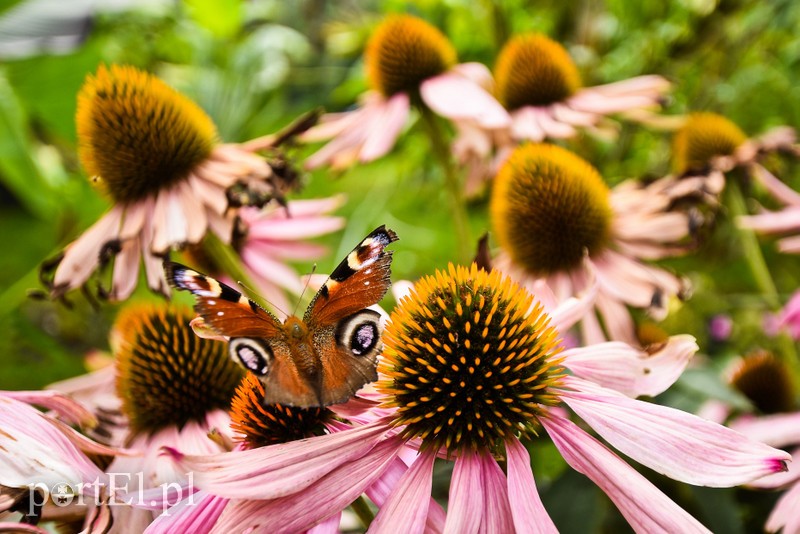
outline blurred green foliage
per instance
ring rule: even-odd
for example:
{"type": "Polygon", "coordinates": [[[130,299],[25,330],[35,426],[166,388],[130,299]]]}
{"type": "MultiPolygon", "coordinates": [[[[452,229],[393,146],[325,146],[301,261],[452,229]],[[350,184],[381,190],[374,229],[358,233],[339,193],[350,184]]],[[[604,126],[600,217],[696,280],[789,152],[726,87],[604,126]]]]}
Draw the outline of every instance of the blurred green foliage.
{"type": "MultiPolygon", "coordinates": [[[[88,350],[107,348],[108,331],[117,306],[105,304],[96,310],[80,295],[73,296],[74,309],[27,298],[30,289],[39,287],[37,268],[97,219],[108,205],[89,184],[77,160],[74,118],[77,93],[86,76],[103,63],[128,63],[147,69],[196,100],[215,120],[222,140],[238,142],[274,131],[319,104],[332,111],[350,107],[367,87],[361,53],[371,30],[387,12],[409,12],[429,20],[451,38],[463,61],[478,61],[490,66],[508,36],[524,31],[542,31],[566,45],[588,86],[647,73],[662,74],[675,84],[664,114],[703,110],[721,112],[753,137],[775,125],[800,125],[800,3],[789,0],[762,2],[739,0],[668,0],[663,2],[520,0],[371,1],[185,0],[181,2],[131,2],[128,10],[87,13],[92,23],[84,40],[74,49],[1,60],[0,75],[0,230],[7,242],[0,265],[0,388],[34,388],[82,372],[82,358],[88,350]]],[[[363,234],[383,222],[400,234],[393,267],[394,279],[412,279],[446,265],[456,254],[446,192],[420,124],[414,122],[388,157],[344,172],[318,171],[304,175],[301,196],[311,198],[345,192],[349,200],[341,212],[349,222],[344,231],[322,240],[330,247],[331,255],[320,263],[320,272],[328,272],[363,234]]],[[[669,332],[695,334],[710,365],[688,372],[663,401],[692,410],[710,396],[741,404],[746,402],[724,387],[719,377],[726,359],[761,346],[778,350],[778,345],[763,334],[762,321],[768,307],[756,289],[727,213],[723,210],[709,241],[696,254],[667,263],[693,281],[695,295],[685,303],[677,303],[663,327],[669,332]],[[730,314],[736,323],[729,343],[710,343],[706,321],[716,313],[730,314]]],[[[546,506],[564,532],[626,528],[601,492],[564,466],[550,446],[535,444],[533,458],[546,506]]],[[[566,144],[597,166],[611,184],[627,177],[658,177],[669,172],[670,133],[621,124],[618,138],[611,142],[584,136],[566,144]]],[[[716,531],[741,532],[760,527],[759,514],[744,505],[766,510],[774,499],[742,497],[742,490],[663,488],[716,531]]],[[[767,239],[762,247],[783,300],[800,285],[800,258],[780,256],[767,239]]],[[[487,229],[485,198],[469,204],[471,230],[475,239],[487,229]]],[[[800,174],[794,165],[783,166],[780,176],[800,191],[800,174]]],[[[773,203],[758,189],[751,189],[750,209],[773,203]]],[[[25,1],[0,6],[0,21],[25,1]]],[[[293,154],[300,159],[314,148],[296,146],[293,154]]],[[[134,298],[151,298],[141,283],[134,298]]]]}

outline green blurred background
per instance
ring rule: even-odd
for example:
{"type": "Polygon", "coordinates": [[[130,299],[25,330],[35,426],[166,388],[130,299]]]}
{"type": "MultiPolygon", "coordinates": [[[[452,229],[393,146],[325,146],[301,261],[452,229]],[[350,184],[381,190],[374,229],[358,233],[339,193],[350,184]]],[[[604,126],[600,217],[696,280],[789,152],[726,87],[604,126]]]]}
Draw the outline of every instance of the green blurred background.
{"type": "MultiPolygon", "coordinates": [[[[197,101],[214,120],[224,141],[243,141],[279,129],[300,114],[321,105],[330,110],[347,109],[366,88],[361,52],[371,31],[387,12],[408,12],[422,17],[443,30],[455,44],[461,61],[478,61],[490,66],[508,36],[525,31],[540,31],[563,43],[576,61],[586,86],[651,73],[662,74],[675,84],[664,113],[679,114],[693,110],[717,111],[734,121],[750,136],[777,125],[800,126],[800,3],[790,0],[762,2],[698,0],[642,1],[437,1],[195,0],[175,1],[3,0],[0,4],[0,234],[6,243],[0,262],[0,388],[34,388],[83,372],[83,358],[88,350],[108,348],[108,331],[119,305],[91,306],[80,294],[72,297],[73,308],[30,298],[28,290],[39,287],[38,265],[56,254],[109,207],[90,185],[77,160],[74,117],[77,93],[84,80],[101,63],[127,63],[149,70],[197,101]]],[[[336,174],[325,169],[303,175],[304,188],[293,198],[310,198],[345,192],[349,202],[338,212],[348,218],[346,230],[319,240],[330,246],[331,255],[319,262],[319,272],[326,272],[370,229],[385,222],[402,237],[395,247],[394,279],[414,279],[454,260],[456,250],[441,172],[429,156],[429,144],[420,126],[413,123],[389,157],[336,174]]],[[[662,327],[671,332],[697,335],[707,366],[689,371],[663,401],[691,410],[709,396],[744,402],[724,387],[718,373],[729,356],[776,344],[761,332],[766,305],[758,293],[724,209],[709,242],[696,254],[669,263],[693,281],[694,298],[676,308],[662,327]],[[735,320],[734,337],[726,344],[708,342],[707,319],[717,313],[730,313],[735,320]]],[[[585,136],[567,143],[613,183],[628,177],[659,177],[669,172],[670,134],[622,124],[619,136],[613,143],[585,136]]],[[[580,483],[545,444],[534,459],[545,483],[544,501],[563,531],[613,530],[621,527],[600,491],[580,483]]],[[[757,531],[764,517],[757,512],[775,499],[771,495],[682,487],[655,477],[658,484],[718,532],[757,531]]],[[[768,239],[762,246],[784,302],[800,284],[799,259],[777,255],[768,239]]],[[[476,238],[487,229],[485,198],[469,204],[472,232],[476,238]]],[[[795,167],[781,163],[781,177],[800,190],[800,176],[795,167]]],[[[750,207],[775,204],[753,189],[750,207]]],[[[300,159],[312,149],[297,146],[292,153],[300,159]]],[[[134,298],[152,298],[141,283],[134,298]]],[[[310,265],[298,265],[299,272],[308,272],[310,265]]]]}

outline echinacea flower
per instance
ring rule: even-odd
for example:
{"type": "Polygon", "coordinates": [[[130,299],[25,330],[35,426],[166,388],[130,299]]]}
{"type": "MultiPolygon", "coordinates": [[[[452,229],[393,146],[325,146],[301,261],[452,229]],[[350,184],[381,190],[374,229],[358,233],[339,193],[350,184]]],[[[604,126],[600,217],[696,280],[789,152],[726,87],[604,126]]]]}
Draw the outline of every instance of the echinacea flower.
{"type": "MultiPolygon", "coordinates": [[[[189,530],[199,534],[210,532],[223,533],[250,527],[261,528],[269,524],[283,532],[338,532],[342,511],[350,502],[343,502],[332,507],[327,503],[319,503],[319,508],[299,511],[289,497],[266,500],[260,498],[266,491],[279,496],[285,486],[289,486],[295,481],[294,476],[300,473],[288,464],[282,475],[277,475],[266,485],[259,484],[256,489],[245,483],[233,494],[223,495],[199,491],[190,504],[188,499],[169,509],[169,513],[157,518],[146,532],[152,534],[185,531],[189,530]]],[[[231,425],[236,452],[253,451],[263,447],[279,447],[283,444],[314,437],[333,434],[353,427],[333,412],[337,407],[300,408],[282,405],[265,405],[263,384],[253,375],[248,373],[238,388],[231,407],[231,425]]],[[[384,474],[365,491],[374,499],[379,495],[388,478],[384,474]]],[[[333,479],[348,494],[346,478],[333,479]]],[[[172,454],[181,455],[179,451],[171,450],[172,454]]],[[[382,473],[376,472],[368,475],[376,476],[382,473]]],[[[400,467],[395,465],[392,474],[400,467]]]]}
{"type": "Polygon", "coordinates": [[[366,162],[379,158],[390,151],[408,119],[412,104],[424,106],[445,117],[456,120],[470,119],[487,128],[498,128],[507,124],[509,119],[504,109],[478,84],[474,82],[475,71],[487,71],[485,67],[477,63],[457,64],[456,52],[452,45],[440,31],[421,19],[408,15],[391,15],[379,25],[369,40],[365,54],[366,71],[371,90],[367,92],[356,110],[322,116],[321,123],[304,134],[301,138],[309,142],[334,139],[306,160],[306,168],[315,168],[328,163],[335,168],[344,168],[357,161],[366,162]]]}
{"type": "Polygon", "coordinates": [[[113,274],[107,296],[115,301],[127,298],[137,285],[139,265],[143,259],[148,286],[153,290],[169,294],[161,265],[163,256],[174,248],[200,241],[210,230],[225,242],[230,242],[234,215],[229,209],[232,204],[253,203],[260,205],[279,193],[270,164],[253,152],[270,144],[257,140],[244,144],[220,144],[215,126],[201,108],[154,76],[131,66],[99,67],[96,75],[88,77],[78,96],[77,127],[80,159],[87,172],[109,197],[114,206],[104,216],[65,249],[61,257],[43,267],[43,271],[55,270],[48,284],[52,297],[60,297],[72,289],[83,286],[93,273],[113,258],[113,274]]]}
{"type": "MultiPolygon", "coordinates": [[[[379,368],[384,413],[371,423],[334,434],[254,450],[193,457],[172,453],[179,467],[195,472],[195,485],[210,493],[234,498],[244,493],[277,500],[292,512],[276,517],[270,528],[282,529],[295,512],[352,501],[405,445],[415,446],[420,454],[387,492],[369,532],[422,532],[431,520],[431,475],[435,457],[455,459],[445,531],[459,532],[468,528],[486,532],[556,531],[539,498],[524,441],[546,430],[569,465],[588,476],[605,491],[636,531],[706,532],[705,528],[599,441],[563,415],[567,406],[623,454],[676,480],[702,485],[731,486],[783,470],[790,455],[752,441],[729,429],[677,410],[636,400],[590,381],[595,371],[576,364],[573,377],[564,373],[579,350],[584,360],[606,360],[607,367],[628,368],[636,358],[614,358],[613,343],[560,353],[558,331],[532,295],[498,271],[485,272],[473,264],[471,268],[453,267],[418,281],[393,312],[385,331],[385,350],[379,368]],[[495,458],[506,458],[505,471],[495,458]]],[[[587,298],[570,299],[554,312],[555,322],[565,329],[587,309],[587,298]]],[[[697,346],[690,338],[670,341],[673,351],[692,354],[697,346]]],[[[258,527],[242,513],[237,528],[258,527]]],[[[661,372],[643,366],[630,376],[661,372]]]]}
{"type": "MultiPolygon", "coordinates": [[[[168,460],[160,456],[161,447],[168,446],[200,454],[218,452],[225,449],[207,436],[213,428],[224,435],[228,432],[230,421],[227,411],[235,390],[243,374],[241,368],[228,357],[226,343],[196,337],[190,325],[193,314],[189,309],[166,303],[141,303],[128,306],[121,311],[114,325],[110,341],[115,358],[115,386],[117,395],[125,421],[126,435],[121,437],[126,447],[137,452],[138,456],[116,457],[106,470],[117,475],[117,484],[124,485],[128,496],[119,499],[139,498],[142,491],[171,484],[186,486],[188,492],[191,480],[168,460]]],[[[119,505],[114,511],[115,521],[129,531],[141,532],[162,510],[152,512],[119,505]]],[[[98,390],[98,405],[107,395],[102,383],[93,380],[98,390]]]]}
{"type": "Polygon", "coordinates": [[[728,426],[749,437],[774,447],[789,449],[793,459],[786,472],[765,476],[749,483],[748,487],[766,490],[784,490],[767,519],[764,529],[769,532],[780,531],[784,534],[800,534],[800,516],[796,513],[800,502],[800,413],[797,409],[795,390],[790,376],[791,370],[774,356],[766,351],[760,351],[736,360],[726,373],[731,386],[746,396],[753,408],[750,413],[739,413],[731,406],[720,401],[710,401],[703,409],[706,415],[714,414],[718,421],[724,421],[734,415],[728,426]]]}
{"type": "Polygon", "coordinates": [[[606,115],[657,108],[671,84],[662,77],[654,75],[641,76],[604,85],[583,88],[578,70],[566,50],[558,43],[541,34],[524,34],[513,37],[502,49],[496,61],[494,72],[497,98],[512,115],[511,134],[517,140],[541,141],[545,139],[574,137],[580,128],[592,129],[606,115]]]}
{"type": "Polygon", "coordinates": [[[0,514],[4,514],[0,527],[2,531],[25,531],[25,524],[34,525],[40,521],[69,520],[80,522],[88,533],[107,532],[110,525],[108,478],[89,456],[113,456],[127,452],[106,447],[87,438],[64,422],[93,427],[97,422],[87,410],[73,400],[53,392],[10,392],[0,392],[0,514]],[[21,524],[11,525],[5,513],[21,512],[21,524]],[[30,405],[44,406],[53,410],[50,414],[42,413],[30,405]]]}
{"type": "Polygon", "coordinates": [[[777,240],[778,250],[784,253],[800,254],[800,194],[792,189],[782,182],[763,167],[759,165],[755,170],[755,175],[760,178],[760,181],[774,198],[784,205],[782,209],[775,211],[763,210],[763,212],[755,215],[738,217],[737,224],[741,227],[751,229],[764,234],[781,234],[785,236],[777,240]]]}
{"type": "MultiPolygon", "coordinates": [[[[657,319],[665,317],[669,299],[684,292],[684,283],[671,273],[641,261],[669,257],[687,251],[693,223],[690,213],[670,209],[671,198],[658,190],[660,183],[645,185],[629,180],[610,190],[596,169],[573,153],[557,146],[545,144],[527,144],[517,148],[502,166],[496,177],[490,204],[490,216],[501,250],[493,266],[506,272],[536,295],[549,308],[569,297],[585,291],[594,275],[599,285],[596,307],[611,338],[636,345],[635,327],[627,306],[646,309],[657,319]]],[[[605,336],[595,314],[587,314],[582,321],[583,333],[591,343],[604,340],[605,336]]]]}

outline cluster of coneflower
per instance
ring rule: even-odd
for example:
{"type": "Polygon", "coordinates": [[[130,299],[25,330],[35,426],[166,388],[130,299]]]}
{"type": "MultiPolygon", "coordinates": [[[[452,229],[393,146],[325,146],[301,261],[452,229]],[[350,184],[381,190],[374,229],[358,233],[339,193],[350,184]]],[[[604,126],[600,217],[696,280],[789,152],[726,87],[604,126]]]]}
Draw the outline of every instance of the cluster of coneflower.
{"type": "MultiPolygon", "coordinates": [[[[797,407],[785,363],[763,353],[746,359],[731,381],[754,399],[777,383],[782,395],[777,417],[732,420],[723,406],[716,422],[636,397],[659,395],[676,381],[699,347],[690,335],[645,335],[637,325],[643,309],[654,320],[664,319],[675,299],[689,296],[687,280],[651,262],[691,252],[701,244],[698,230],[723,202],[738,216],[742,233],[800,230],[800,197],[760,163],[771,154],[797,154],[793,132],[783,128],[751,140],[726,118],[703,112],[677,118],[672,174],[648,183],[632,179],[611,187],[598,168],[558,143],[582,135],[613,136],[617,119],[652,125],[671,83],[652,75],[586,88],[565,47],[540,34],[514,36],[498,54],[493,72],[478,63],[458,63],[456,49],[439,30],[415,16],[395,15],[376,28],[364,54],[370,90],[354,111],[304,119],[280,132],[238,145],[219,141],[213,121],[198,106],[153,75],[129,66],[100,66],[78,95],[78,154],[88,176],[111,201],[111,209],[42,269],[50,296],[61,300],[77,288],[120,302],[135,292],[142,264],[148,287],[169,296],[161,261],[173,251],[211,275],[242,280],[279,310],[293,308],[285,293],[300,294],[303,282],[285,261],[314,259],[325,251],[304,240],[341,229],[345,220],[329,215],[344,199],[286,200],[297,180],[283,144],[290,138],[306,143],[330,141],[304,161],[306,169],[364,164],[388,154],[416,109],[453,200],[453,238],[471,247],[464,198],[489,189],[487,206],[493,246],[482,248],[475,262],[463,265],[464,257],[395,291],[397,304],[386,320],[378,379],[345,404],[304,408],[264,403],[264,385],[229,359],[224,340],[196,336],[190,311],[174,303],[132,304],[121,311],[111,334],[108,366],[40,392],[0,392],[0,509],[6,529],[22,513],[20,529],[37,533],[40,520],[75,521],[87,532],[338,532],[344,511],[353,511],[371,532],[556,532],[537,491],[528,444],[548,437],[567,464],[597,484],[637,532],[702,532],[708,529],[613,451],[680,482],[704,486],[784,486],[799,480],[796,468],[786,473],[791,454],[777,448],[800,442],[797,407]],[[752,176],[788,208],[749,217],[742,208],[741,186],[752,176]],[[431,495],[435,462],[454,462],[446,510],[431,495]],[[62,509],[46,491],[62,481],[83,501],[62,509]],[[122,473],[131,475],[125,491],[115,491],[112,480],[122,473]],[[157,500],[169,485],[180,498],[157,500]],[[31,494],[28,484],[41,482],[40,493],[31,494]]],[[[800,486],[795,484],[771,515],[767,528],[800,531],[793,509],[800,486]]],[[[781,240],[782,252],[800,252],[800,236],[781,240]]],[[[783,311],[783,325],[797,315],[797,304],[783,311]]]]}

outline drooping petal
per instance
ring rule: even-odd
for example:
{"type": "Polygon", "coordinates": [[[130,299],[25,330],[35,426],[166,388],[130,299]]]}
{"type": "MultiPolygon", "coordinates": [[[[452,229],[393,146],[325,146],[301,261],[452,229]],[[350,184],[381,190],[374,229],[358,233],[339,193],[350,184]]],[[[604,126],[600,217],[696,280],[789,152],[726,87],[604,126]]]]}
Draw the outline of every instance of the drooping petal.
{"type": "Polygon", "coordinates": [[[82,405],[71,398],[64,395],[56,391],[46,391],[37,390],[33,391],[0,391],[1,396],[14,399],[27,404],[32,404],[44,407],[54,411],[69,421],[82,426],[94,426],[97,422],[95,416],[82,405]]]}
{"type": "Polygon", "coordinates": [[[307,487],[344,463],[367,453],[388,430],[384,421],[379,420],[375,423],[351,430],[263,448],[202,456],[188,456],[170,448],[166,449],[176,463],[184,472],[194,472],[194,485],[209,492],[234,499],[272,499],[297,492],[307,487]]]}
{"type": "Polygon", "coordinates": [[[380,158],[390,151],[395,144],[400,133],[408,120],[410,105],[409,96],[405,93],[397,93],[388,100],[381,115],[375,116],[374,121],[369,128],[369,134],[359,152],[359,160],[364,163],[380,158]]]}
{"type": "Polygon", "coordinates": [[[634,398],[643,395],[655,396],[663,392],[677,380],[694,354],[699,348],[694,338],[688,335],[682,335],[671,337],[654,352],[637,349],[623,342],[610,342],[569,349],[561,353],[565,365],[576,375],[634,398]]]}
{"type": "Polygon", "coordinates": [[[567,419],[556,416],[539,418],[541,422],[563,457],[572,468],[585,475],[601,488],[614,503],[631,526],[636,532],[649,533],[653,532],[708,533],[707,529],[689,514],[666,496],[651,483],[598,441],[567,419]]]}
{"type": "Polygon", "coordinates": [[[190,532],[194,534],[208,534],[230,500],[200,491],[191,495],[168,509],[168,511],[157,516],[144,532],[144,534],[180,534],[190,532]]]}
{"type": "Polygon", "coordinates": [[[580,417],[613,446],[633,459],[670,478],[691,484],[714,487],[729,487],[745,483],[765,475],[786,470],[785,462],[792,458],[786,453],[750,439],[736,431],[679,410],[628,398],[621,394],[576,377],[564,377],[565,388],[561,397],[580,417]]]}
{"type": "Polygon", "coordinates": [[[492,534],[498,532],[514,532],[514,523],[510,506],[506,476],[491,454],[479,454],[479,459],[484,488],[483,518],[479,532],[483,534],[492,534]]]}
{"type": "Polygon", "coordinates": [[[415,533],[422,531],[425,525],[429,507],[432,483],[432,471],[435,458],[435,454],[428,454],[422,453],[403,476],[394,490],[378,513],[370,528],[372,534],[403,532],[415,533]]]}
{"type": "Polygon", "coordinates": [[[506,442],[507,467],[508,475],[508,498],[515,531],[520,534],[554,534],[558,532],[556,527],[547,513],[542,503],[536,487],[530,463],[530,457],[526,448],[517,439],[512,439],[506,442]]]}
{"type": "Polygon", "coordinates": [[[800,194],[792,189],[776,177],[761,165],[757,164],[753,166],[754,173],[758,181],[777,199],[787,205],[792,206],[800,206],[800,194]]]}
{"type": "Polygon", "coordinates": [[[476,452],[469,450],[461,453],[456,460],[451,480],[449,493],[447,518],[444,530],[445,534],[478,533],[482,520],[484,501],[484,486],[480,458],[476,452]]]}

